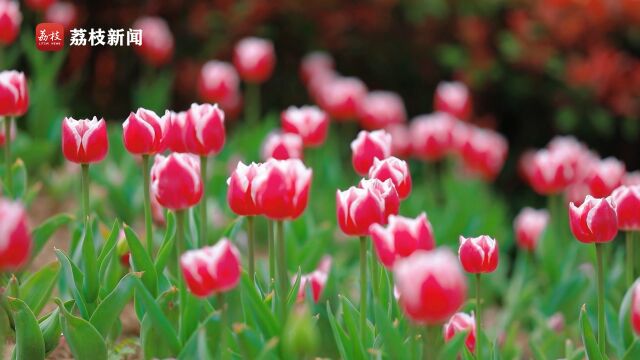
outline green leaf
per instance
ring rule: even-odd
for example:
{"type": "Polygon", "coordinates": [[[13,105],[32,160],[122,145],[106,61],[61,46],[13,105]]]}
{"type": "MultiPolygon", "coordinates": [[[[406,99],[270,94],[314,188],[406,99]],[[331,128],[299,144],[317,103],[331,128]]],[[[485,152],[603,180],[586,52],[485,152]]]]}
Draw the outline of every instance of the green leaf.
{"type": "Polygon", "coordinates": [[[640,341],[636,340],[635,340],[627,350],[622,358],[622,360],[627,360],[640,359],[640,341]]]}
{"type": "Polygon", "coordinates": [[[54,233],[61,227],[68,224],[74,220],[74,216],[67,214],[59,214],[49,218],[43,223],[37,227],[32,231],[33,247],[31,255],[31,259],[35,258],[40,252],[49,240],[54,233]]]}
{"type": "Polygon", "coordinates": [[[267,338],[271,338],[280,334],[280,325],[270,308],[265,303],[261,298],[248,275],[243,271],[241,278],[241,289],[243,296],[243,303],[246,298],[248,306],[252,309],[260,328],[267,338]]]}
{"type": "MultiPolygon", "coordinates": [[[[179,354],[171,351],[160,332],[154,326],[152,319],[147,315],[142,318],[140,332],[140,339],[143,353],[145,359],[174,357],[179,354]]],[[[175,305],[178,300],[178,292],[175,287],[171,287],[166,291],[159,295],[156,301],[158,306],[174,328],[178,328],[179,324],[179,308],[175,305]]]]}
{"type": "Polygon", "coordinates": [[[341,359],[350,359],[351,348],[350,345],[350,340],[343,328],[338,324],[334,315],[331,309],[329,301],[327,303],[327,313],[329,321],[340,355],[341,359]],[[350,347],[348,352],[346,346],[350,347]]]}
{"type": "Polygon", "coordinates": [[[547,358],[542,351],[539,346],[537,342],[532,339],[529,340],[529,345],[531,349],[533,354],[533,358],[536,360],[546,360],[547,358]]]}
{"type": "Polygon", "coordinates": [[[402,337],[387,315],[387,313],[378,302],[374,302],[374,315],[375,313],[376,326],[380,332],[382,338],[384,339],[383,344],[384,348],[391,358],[396,359],[408,359],[408,352],[403,342],[402,337]]]}
{"type": "Polygon", "coordinates": [[[116,287],[98,306],[90,318],[90,322],[102,336],[104,338],[106,338],[110,332],[112,327],[119,318],[121,312],[132,297],[135,286],[134,278],[140,278],[140,273],[129,273],[123,277],[116,287]]]}
{"type": "Polygon", "coordinates": [[[144,284],[138,278],[134,278],[136,285],[136,293],[144,306],[146,311],[146,314],[154,325],[154,327],[162,336],[167,345],[175,354],[179,353],[181,346],[178,336],[175,330],[156,302],[155,300],[144,284]]]}
{"type": "Polygon", "coordinates": [[[464,352],[465,346],[465,342],[467,337],[468,331],[464,331],[458,333],[449,341],[443,346],[438,357],[439,360],[455,360],[464,352]]]}
{"type": "Polygon", "coordinates": [[[359,320],[359,312],[345,296],[339,296],[342,301],[342,319],[350,338],[350,341],[353,347],[353,358],[360,359],[367,359],[366,350],[366,345],[362,343],[362,339],[360,335],[359,320]]]}
{"type": "Polygon", "coordinates": [[[82,284],[84,276],[80,270],[76,267],[62,251],[55,249],[56,255],[62,267],[62,275],[66,280],[66,284],[73,297],[82,317],[88,320],[89,316],[89,312],[84,298],[82,294],[79,290],[79,284],[82,284]]]}
{"type": "Polygon", "coordinates": [[[57,282],[60,269],[60,262],[52,262],[42,268],[25,279],[20,286],[20,296],[34,313],[38,315],[48,300],[57,282]]]}
{"type": "Polygon", "coordinates": [[[124,229],[131,255],[131,264],[134,271],[143,272],[142,281],[153,298],[157,292],[157,287],[158,279],[155,267],[149,255],[135,233],[129,226],[125,224],[124,229]]]}
{"type": "Polygon", "coordinates": [[[216,354],[220,341],[221,333],[220,312],[214,312],[195,330],[183,348],[178,357],[178,359],[212,359],[214,358],[213,354],[216,354]]]}
{"type": "Polygon", "coordinates": [[[620,328],[620,332],[624,349],[629,348],[634,341],[634,336],[633,331],[631,327],[631,304],[633,297],[634,289],[639,283],[637,280],[627,291],[624,296],[619,310],[618,317],[618,323],[620,328]]]}
{"type": "Polygon", "coordinates": [[[587,358],[589,360],[600,360],[604,359],[600,351],[589,320],[587,316],[586,305],[583,304],[580,313],[579,322],[580,324],[582,340],[585,347],[587,358]]]}
{"type": "Polygon", "coordinates": [[[15,358],[19,360],[31,360],[44,359],[45,353],[45,348],[43,336],[37,321],[33,313],[26,303],[19,299],[15,298],[8,298],[12,310],[16,334],[16,346],[14,350],[15,358]]]}
{"type": "Polygon", "coordinates": [[[120,231],[120,227],[119,222],[116,218],[113,225],[106,242],[104,244],[99,254],[97,263],[99,264],[99,268],[102,268],[104,262],[106,257],[110,251],[116,247],[119,237],[120,231]]]}
{"type": "Polygon", "coordinates": [[[82,360],[107,360],[107,349],[105,341],[97,330],[87,321],[82,318],[72,315],[65,307],[60,299],[56,298],[55,301],[60,309],[62,330],[66,341],[75,359],[82,360]]]}
{"type": "Polygon", "coordinates": [[[295,281],[292,287],[291,287],[287,296],[287,309],[290,309],[294,304],[297,300],[300,284],[302,275],[301,274],[301,268],[299,267],[297,273],[295,277],[295,281]]]}
{"type": "Polygon", "coordinates": [[[96,256],[95,245],[93,239],[93,229],[91,221],[87,220],[85,224],[84,238],[82,244],[82,254],[84,262],[84,270],[83,289],[85,298],[88,303],[94,303],[97,298],[100,284],[98,272],[98,268],[96,256]]]}
{"type": "Polygon", "coordinates": [[[27,190],[28,185],[27,182],[27,172],[25,164],[22,160],[18,158],[11,167],[11,169],[13,180],[13,188],[11,192],[14,198],[23,199],[27,190]]]}
{"type": "MultiPolygon", "coordinates": [[[[59,312],[60,310],[56,307],[54,310],[39,321],[39,326],[43,336],[44,341],[45,353],[49,354],[48,353],[56,349],[59,343],[60,335],[62,332],[60,321],[59,312]]],[[[69,306],[66,303],[65,305],[68,309],[73,303],[73,299],[68,302],[69,306]]]]}
{"type": "Polygon", "coordinates": [[[174,251],[175,235],[175,215],[169,211],[167,218],[167,225],[165,235],[163,240],[162,245],[158,252],[155,262],[155,269],[157,274],[162,274],[170,258],[174,251]]]}

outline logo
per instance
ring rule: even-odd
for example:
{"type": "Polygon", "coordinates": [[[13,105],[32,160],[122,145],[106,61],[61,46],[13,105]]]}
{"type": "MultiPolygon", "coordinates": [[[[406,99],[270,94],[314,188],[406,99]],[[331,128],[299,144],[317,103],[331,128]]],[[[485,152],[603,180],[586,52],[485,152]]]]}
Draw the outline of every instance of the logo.
{"type": "Polygon", "coordinates": [[[35,35],[36,48],[41,51],[58,51],[63,49],[65,43],[64,38],[65,36],[63,24],[53,23],[41,23],[36,26],[35,35]]]}

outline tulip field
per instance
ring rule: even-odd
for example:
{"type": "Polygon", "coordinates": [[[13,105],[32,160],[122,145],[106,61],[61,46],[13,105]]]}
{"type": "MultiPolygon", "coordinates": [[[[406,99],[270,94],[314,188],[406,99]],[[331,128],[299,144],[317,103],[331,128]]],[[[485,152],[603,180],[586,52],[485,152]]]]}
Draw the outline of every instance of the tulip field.
{"type": "MultiPolygon", "coordinates": [[[[66,54],[73,63],[73,50],[49,53],[33,49],[32,29],[21,23],[35,18],[72,28],[82,21],[73,2],[25,0],[26,8],[14,1],[0,0],[0,353],[3,359],[226,359],[591,359],[640,360],[640,174],[613,153],[598,153],[600,142],[583,140],[579,133],[555,128],[536,148],[515,135],[499,116],[484,116],[489,100],[470,85],[476,80],[456,73],[439,77],[435,87],[420,95],[430,110],[414,114],[403,95],[343,71],[336,51],[311,49],[298,58],[280,57],[279,42],[257,31],[236,39],[228,56],[209,57],[200,63],[193,78],[166,69],[183,45],[168,22],[157,16],[142,16],[126,27],[141,30],[141,42],[129,56],[141,60],[141,82],[131,82],[133,105],[118,116],[100,114],[106,103],[119,111],[121,104],[107,95],[109,76],[101,76],[91,98],[78,83],[84,74],[69,75],[62,65],[66,54]],[[170,101],[171,90],[182,87],[190,89],[186,107],[170,101]],[[303,93],[287,98],[289,91],[278,71],[293,77],[303,93]],[[272,93],[281,86],[285,104],[272,93]],[[78,106],[83,97],[99,100],[78,106]],[[69,87],[55,84],[71,78],[69,87]],[[515,182],[503,181],[512,172],[515,182]]],[[[618,95],[596,100],[627,121],[638,121],[636,98],[618,95]]],[[[554,104],[567,120],[567,99],[557,97],[554,104]]],[[[97,56],[100,71],[108,70],[113,59],[97,56]]],[[[551,22],[550,12],[540,18],[551,22]]]]}

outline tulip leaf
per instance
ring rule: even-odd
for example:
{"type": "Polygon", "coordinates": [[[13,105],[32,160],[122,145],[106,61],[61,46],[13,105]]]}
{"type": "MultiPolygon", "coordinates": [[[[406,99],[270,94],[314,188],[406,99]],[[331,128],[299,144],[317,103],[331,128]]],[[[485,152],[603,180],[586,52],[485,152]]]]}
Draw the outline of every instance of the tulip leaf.
{"type": "Polygon", "coordinates": [[[85,223],[85,228],[82,246],[82,255],[84,262],[84,270],[83,289],[85,298],[88,303],[94,303],[97,299],[100,283],[98,275],[95,246],[93,239],[93,227],[91,221],[87,220],[85,223]]]}
{"type": "MultiPolygon", "coordinates": [[[[44,341],[45,353],[49,354],[48,353],[56,349],[59,343],[60,338],[60,334],[62,333],[59,314],[60,310],[56,306],[53,311],[46,315],[46,316],[39,320],[39,326],[43,336],[44,341]]],[[[73,304],[73,300],[71,300],[64,304],[68,310],[73,304]]]]}
{"type": "MultiPolygon", "coordinates": [[[[144,359],[174,357],[178,354],[171,350],[159,332],[154,326],[152,319],[147,315],[142,318],[140,332],[140,337],[144,359]]],[[[179,308],[175,305],[178,300],[178,290],[174,287],[173,287],[159,295],[156,301],[162,312],[168,319],[170,323],[174,328],[178,328],[179,318],[179,308]]]]}
{"type": "Polygon", "coordinates": [[[145,310],[145,317],[148,316],[154,327],[162,337],[171,351],[176,354],[179,353],[181,346],[177,333],[169,320],[164,314],[155,300],[144,284],[138,278],[134,278],[136,285],[136,293],[145,310]]]}
{"type": "Polygon", "coordinates": [[[60,310],[60,314],[62,331],[72,353],[77,360],[107,360],[107,347],[103,338],[93,325],[84,319],[73,315],[66,309],[61,300],[56,298],[55,300],[60,310]]]}
{"type": "Polygon", "coordinates": [[[249,308],[252,309],[259,326],[267,338],[271,338],[278,335],[280,332],[280,326],[273,313],[261,298],[249,276],[243,271],[241,278],[241,287],[243,296],[243,300],[246,299],[249,308]]]}
{"type": "Polygon", "coordinates": [[[99,291],[99,296],[101,299],[104,298],[115,289],[120,279],[121,274],[119,264],[119,259],[115,257],[116,248],[112,248],[105,256],[100,266],[99,271],[99,277],[101,285],[99,291]]]}
{"type": "Polygon", "coordinates": [[[393,326],[391,319],[387,315],[387,313],[378,302],[374,302],[374,310],[376,323],[376,327],[379,329],[381,336],[384,340],[383,344],[390,357],[396,359],[408,359],[407,349],[403,343],[401,335],[399,333],[397,328],[393,326]]]}
{"type": "MultiPolygon", "coordinates": [[[[287,308],[290,309],[294,304],[297,301],[299,289],[300,289],[302,275],[301,274],[301,268],[298,268],[298,269],[297,273],[295,277],[295,281],[292,287],[291,287],[287,296],[287,308]]],[[[306,283],[310,286],[310,282],[306,283]]]]}
{"type": "Polygon", "coordinates": [[[113,225],[108,237],[101,250],[97,262],[101,269],[105,260],[105,259],[109,253],[113,249],[115,249],[118,241],[120,232],[120,227],[119,222],[116,218],[113,225]]]}
{"type": "Polygon", "coordinates": [[[338,323],[331,309],[329,301],[326,305],[328,319],[337,345],[340,356],[343,359],[349,359],[350,357],[351,350],[349,337],[338,323]],[[346,346],[349,346],[349,350],[348,352],[346,346]]]}
{"type": "Polygon", "coordinates": [[[463,331],[458,333],[450,340],[443,346],[438,357],[439,360],[456,360],[464,351],[465,347],[465,343],[468,333],[467,331],[463,331]]]}
{"type": "Polygon", "coordinates": [[[16,345],[14,351],[15,358],[21,360],[44,359],[45,353],[45,346],[43,336],[35,316],[26,303],[19,299],[15,298],[8,298],[12,311],[16,334],[16,345]]]}
{"type": "Polygon", "coordinates": [[[104,339],[108,336],[112,327],[118,319],[120,314],[133,295],[135,284],[134,279],[141,275],[137,273],[129,273],[123,277],[114,290],[101,302],[93,313],[90,319],[90,322],[102,336],[104,339]]]}
{"type": "Polygon", "coordinates": [[[634,290],[636,286],[640,284],[637,280],[627,291],[624,296],[619,310],[618,317],[618,323],[622,340],[622,344],[625,349],[629,347],[634,341],[634,337],[633,332],[631,326],[631,305],[633,297],[634,290]]]}
{"type": "Polygon", "coordinates": [[[175,240],[175,216],[173,213],[169,213],[167,217],[167,225],[165,235],[160,248],[156,257],[155,264],[155,269],[157,274],[162,274],[171,256],[175,250],[174,246],[175,240]]]}
{"type": "Polygon", "coordinates": [[[14,198],[23,199],[27,190],[28,184],[28,179],[26,167],[24,162],[22,159],[18,158],[11,167],[11,171],[13,180],[12,188],[10,192],[14,198]]]}
{"type": "Polygon", "coordinates": [[[214,358],[214,354],[218,351],[218,345],[220,344],[221,332],[220,313],[216,311],[207,318],[193,333],[183,348],[178,357],[178,359],[209,359],[214,358]]]}
{"type": "Polygon", "coordinates": [[[600,360],[604,359],[600,351],[594,334],[589,320],[587,314],[586,305],[582,305],[580,312],[579,323],[580,323],[581,333],[582,340],[586,351],[587,359],[592,360],[600,360]]]}
{"type": "Polygon", "coordinates": [[[359,312],[347,298],[341,295],[340,298],[342,301],[342,320],[351,340],[350,341],[353,346],[353,353],[352,358],[359,359],[366,359],[366,344],[363,344],[360,334],[359,323],[359,312]]]}
{"type": "Polygon", "coordinates": [[[44,247],[54,233],[63,226],[68,224],[74,220],[73,216],[69,214],[59,214],[49,218],[43,223],[37,227],[32,231],[33,247],[31,254],[31,259],[35,258],[40,252],[44,247]]]}
{"type": "Polygon", "coordinates": [[[131,265],[134,271],[143,272],[142,281],[147,288],[153,298],[157,292],[157,287],[158,279],[155,267],[149,255],[135,233],[128,225],[124,225],[124,229],[131,255],[131,265]]]}
{"type": "Polygon", "coordinates": [[[62,275],[66,279],[66,284],[73,297],[82,317],[88,320],[89,316],[89,312],[84,298],[82,294],[79,290],[79,284],[82,284],[84,276],[80,270],[76,267],[62,251],[55,249],[56,255],[61,265],[62,275]]]}
{"type": "Polygon", "coordinates": [[[627,350],[622,358],[622,360],[627,360],[640,359],[640,342],[636,339],[627,350]]]}
{"type": "Polygon", "coordinates": [[[31,275],[24,280],[20,286],[20,296],[34,313],[35,315],[39,314],[49,298],[57,281],[60,269],[60,262],[52,262],[31,275]]]}

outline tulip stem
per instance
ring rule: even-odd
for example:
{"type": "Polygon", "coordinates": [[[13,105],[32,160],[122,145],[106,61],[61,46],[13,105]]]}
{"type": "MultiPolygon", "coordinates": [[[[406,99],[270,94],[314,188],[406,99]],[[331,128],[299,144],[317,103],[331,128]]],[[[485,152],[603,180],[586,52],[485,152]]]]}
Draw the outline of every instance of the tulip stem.
{"type": "Polygon", "coordinates": [[[175,212],[176,222],[176,251],[177,255],[176,260],[176,277],[179,293],[179,329],[180,339],[185,340],[187,336],[186,331],[186,326],[184,323],[184,314],[186,309],[187,295],[184,279],[181,273],[180,260],[181,256],[184,251],[184,234],[185,210],[179,210],[175,212]]]}
{"type": "Polygon", "coordinates": [[[4,153],[5,171],[5,189],[7,194],[12,195],[12,183],[11,160],[11,125],[13,118],[11,117],[4,117],[5,135],[4,153]]]}
{"type": "Polygon", "coordinates": [[[246,83],[246,95],[245,95],[247,103],[246,104],[246,117],[249,123],[254,124],[258,123],[260,116],[260,104],[261,98],[260,89],[260,84],[256,83],[246,83]]]}
{"type": "Polygon", "coordinates": [[[361,236],[360,239],[360,324],[361,340],[364,345],[366,342],[366,338],[367,304],[367,256],[366,258],[367,251],[367,244],[365,236],[361,236]]]}
{"type": "Polygon", "coordinates": [[[371,245],[371,250],[370,248],[371,256],[371,268],[372,286],[374,298],[375,300],[378,296],[379,292],[379,265],[376,256],[374,252],[373,245],[371,245]]]}
{"type": "Polygon", "coordinates": [[[248,253],[249,251],[248,260],[249,275],[253,281],[255,275],[255,255],[254,232],[254,216],[248,216],[247,219],[248,246],[248,253]]]}
{"type": "Polygon", "coordinates": [[[483,340],[482,335],[481,310],[481,274],[477,272],[476,277],[476,312],[475,316],[476,322],[476,356],[478,359],[482,359],[482,344],[483,340]]]}
{"type": "Polygon", "coordinates": [[[273,283],[275,279],[275,253],[274,236],[273,232],[274,232],[273,220],[267,219],[268,225],[268,241],[269,263],[269,287],[271,288],[273,283]]]}
{"type": "Polygon", "coordinates": [[[220,314],[220,319],[221,329],[220,333],[221,337],[219,345],[220,347],[220,359],[226,359],[226,349],[227,345],[226,338],[226,326],[227,318],[226,320],[227,315],[225,299],[224,293],[221,292],[217,294],[217,303],[219,308],[220,314]]]}
{"type": "Polygon", "coordinates": [[[144,203],[145,228],[146,242],[149,255],[152,260],[153,258],[153,233],[152,224],[151,207],[150,190],[149,155],[145,154],[142,157],[143,181],[144,203]]]}
{"type": "Polygon", "coordinates": [[[204,246],[202,245],[208,244],[207,231],[207,167],[208,158],[205,156],[200,156],[200,161],[201,179],[203,186],[203,194],[200,205],[200,237],[199,246],[204,246]]]}
{"type": "Polygon", "coordinates": [[[430,325],[425,327],[423,335],[423,341],[422,358],[426,360],[436,359],[439,354],[439,334],[441,330],[438,326],[430,325]]]}
{"type": "Polygon", "coordinates": [[[90,183],[89,174],[89,164],[81,164],[81,169],[82,205],[83,222],[85,222],[89,216],[89,187],[90,183]]]}
{"type": "Polygon", "coordinates": [[[605,303],[604,280],[604,251],[602,243],[595,243],[596,253],[597,269],[598,303],[597,301],[598,311],[598,341],[601,354],[605,357],[606,351],[606,335],[605,312],[605,303]]]}
{"type": "Polygon", "coordinates": [[[633,231],[627,231],[626,234],[626,281],[628,286],[631,286],[633,284],[635,276],[634,275],[634,235],[633,231]]]}
{"type": "Polygon", "coordinates": [[[280,308],[282,318],[286,318],[287,297],[289,280],[288,280],[286,260],[284,228],[284,224],[283,220],[277,220],[276,224],[277,242],[276,240],[277,252],[277,261],[278,285],[280,308]]]}

